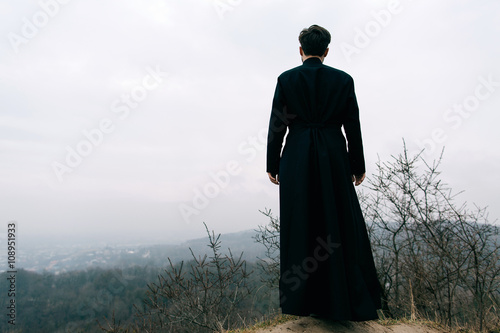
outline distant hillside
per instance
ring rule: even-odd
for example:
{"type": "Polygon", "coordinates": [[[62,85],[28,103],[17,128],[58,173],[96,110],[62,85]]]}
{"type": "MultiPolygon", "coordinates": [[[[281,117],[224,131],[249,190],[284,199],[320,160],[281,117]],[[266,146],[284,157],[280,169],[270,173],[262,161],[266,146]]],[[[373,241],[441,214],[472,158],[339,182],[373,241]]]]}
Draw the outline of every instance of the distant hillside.
{"type": "MultiPolygon", "coordinates": [[[[104,268],[124,268],[134,266],[165,267],[168,263],[168,257],[174,262],[178,262],[193,259],[189,250],[190,247],[197,256],[210,255],[210,250],[208,246],[208,236],[187,241],[178,245],[168,244],[146,245],[141,244],[133,245],[84,246],[39,248],[31,250],[20,251],[18,257],[18,267],[37,272],[44,272],[59,273],[99,267],[104,268]]],[[[241,232],[221,234],[221,247],[222,253],[228,253],[227,248],[231,249],[233,255],[238,256],[243,252],[243,258],[249,261],[256,261],[258,257],[264,257],[264,247],[254,241],[255,230],[246,230],[241,232]]],[[[0,267],[7,267],[3,262],[5,258],[0,258],[0,267]]]]}
{"type": "MultiPolygon", "coordinates": [[[[227,252],[228,247],[232,252],[235,255],[243,252],[245,260],[254,261],[258,257],[262,257],[264,253],[264,250],[262,245],[255,242],[253,238],[256,233],[253,229],[239,232],[224,234],[221,235],[221,248],[223,252],[227,252]]],[[[210,254],[211,249],[207,246],[208,242],[208,237],[204,237],[186,241],[179,246],[180,252],[185,254],[185,248],[191,248],[196,253],[205,253],[210,254]]]]}

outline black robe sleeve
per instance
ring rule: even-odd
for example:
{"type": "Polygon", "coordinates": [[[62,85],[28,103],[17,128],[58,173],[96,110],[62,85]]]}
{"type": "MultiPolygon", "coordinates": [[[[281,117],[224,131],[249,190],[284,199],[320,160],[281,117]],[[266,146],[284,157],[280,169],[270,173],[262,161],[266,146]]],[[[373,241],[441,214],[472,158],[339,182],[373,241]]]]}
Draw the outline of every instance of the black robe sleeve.
{"type": "Polygon", "coordinates": [[[267,145],[267,172],[271,173],[271,175],[276,176],[279,172],[279,165],[283,141],[287,128],[288,123],[286,115],[286,106],[279,79],[278,78],[272,105],[272,110],[269,125],[267,145]]]}
{"type": "Polygon", "coordinates": [[[350,76],[347,85],[347,92],[348,96],[347,100],[345,117],[344,118],[343,125],[348,145],[348,152],[351,171],[352,175],[361,175],[365,173],[365,165],[361,133],[359,117],[359,110],[354,89],[354,82],[350,76]]]}

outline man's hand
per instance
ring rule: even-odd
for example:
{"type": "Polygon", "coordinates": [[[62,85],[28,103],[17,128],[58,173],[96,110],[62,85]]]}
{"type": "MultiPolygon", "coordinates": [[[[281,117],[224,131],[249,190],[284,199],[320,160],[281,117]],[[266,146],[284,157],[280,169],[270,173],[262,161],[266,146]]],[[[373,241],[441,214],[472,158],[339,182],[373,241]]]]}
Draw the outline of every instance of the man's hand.
{"type": "Polygon", "coordinates": [[[361,184],[365,178],[365,173],[361,174],[363,175],[354,175],[352,176],[352,180],[355,184],[355,186],[357,186],[361,184]]]}
{"type": "Polygon", "coordinates": [[[272,174],[268,172],[268,175],[271,182],[277,185],[279,185],[278,175],[275,176],[277,177],[272,176],[272,174]]]}

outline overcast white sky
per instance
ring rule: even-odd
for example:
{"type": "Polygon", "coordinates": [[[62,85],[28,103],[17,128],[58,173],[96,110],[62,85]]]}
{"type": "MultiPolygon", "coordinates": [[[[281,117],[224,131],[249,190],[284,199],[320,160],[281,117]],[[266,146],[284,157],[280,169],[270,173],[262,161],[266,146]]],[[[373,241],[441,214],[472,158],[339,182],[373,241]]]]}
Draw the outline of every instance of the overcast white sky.
{"type": "Polygon", "coordinates": [[[464,190],[458,199],[488,207],[491,221],[500,217],[499,197],[500,133],[498,129],[500,98],[500,25],[500,2],[493,0],[366,0],[362,1],[206,0],[44,0],[0,2],[0,220],[18,222],[20,244],[38,241],[56,244],[64,240],[133,241],[181,240],[204,235],[203,221],[218,232],[230,232],[254,228],[268,221],[257,211],[268,207],[278,212],[278,188],[269,182],[265,171],[265,138],[276,77],[285,70],[300,64],[297,36],[301,29],[315,23],[330,30],[333,40],[325,64],[341,69],[353,75],[360,108],[368,177],[375,169],[378,154],[383,161],[402,151],[402,137],[412,151],[420,149],[418,142],[426,142],[428,160],[435,158],[444,145],[443,179],[457,191],[464,190]]]}

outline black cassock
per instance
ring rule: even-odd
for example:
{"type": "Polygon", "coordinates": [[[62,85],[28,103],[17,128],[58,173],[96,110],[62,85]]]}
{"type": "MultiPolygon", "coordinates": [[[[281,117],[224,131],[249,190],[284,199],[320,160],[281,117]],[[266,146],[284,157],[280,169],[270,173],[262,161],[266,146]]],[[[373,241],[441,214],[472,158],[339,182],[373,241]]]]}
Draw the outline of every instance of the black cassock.
{"type": "Polygon", "coordinates": [[[365,173],[365,168],[357,102],[352,78],[347,73],[322,64],[319,58],[308,58],[302,65],[287,71],[279,76],[274,97],[269,129],[267,153],[267,171],[274,175],[278,174],[280,183],[280,303],[283,313],[297,315],[317,314],[336,320],[362,321],[378,318],[376,310],[380,308],[380,289],[366,228],[351,176],[365,173]],[[288,127],[289,132],[282,152],[282,145],[288,127]],[[346,137],[341,131],[343,126],[346,137]]]}

